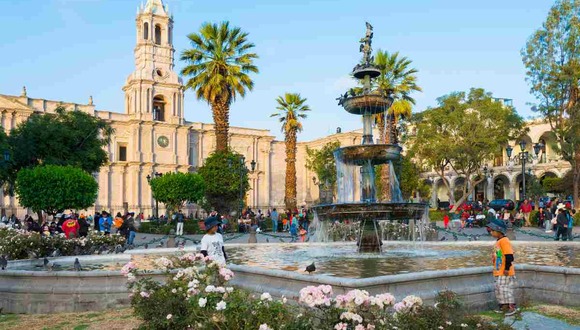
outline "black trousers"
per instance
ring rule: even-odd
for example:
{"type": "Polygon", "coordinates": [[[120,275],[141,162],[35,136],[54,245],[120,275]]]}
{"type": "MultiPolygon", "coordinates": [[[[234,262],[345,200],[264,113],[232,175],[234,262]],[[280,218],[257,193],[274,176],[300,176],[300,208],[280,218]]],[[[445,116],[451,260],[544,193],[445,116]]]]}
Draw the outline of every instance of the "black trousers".
{"type": "Polygon", "coordinates": [[[562,236],[562,240],[565,241],[567,241],[568,237],[568,228],[566,228],[562,226],[558,226],[558,227],[555,239],[556,240],[558,241],[560,238],[560,236],[562,236]]]}

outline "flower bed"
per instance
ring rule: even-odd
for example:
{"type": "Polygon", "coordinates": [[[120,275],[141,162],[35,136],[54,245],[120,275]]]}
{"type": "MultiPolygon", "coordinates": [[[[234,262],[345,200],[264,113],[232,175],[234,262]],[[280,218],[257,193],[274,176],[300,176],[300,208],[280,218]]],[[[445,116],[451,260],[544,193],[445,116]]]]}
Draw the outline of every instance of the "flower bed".
{"type": "Polygon", "coordinates": [[[167,280],[163,284],[148,278],[145,271],[139,271],[133,263],[126,264],[122,272],[127,276],[131,293],[131,302],[136,315],[143,320],[142,329],[290,329],[368,330],[391,329],[513,329],[508,326],[492,324],[476,316],[467,315],[463,310],[455,294],[448,291],[439,293],[435,306],[425,306],[421,298],[410,295],[397,302],[395,297],[388,293],[372,296],[365,290],[352,290],[343,295],[334,295],[330,285],[310,286],[301,289],[297,301],[288,301],[285,297],[275,298],[266,292],[254,294],[227,285],[235,274],[223,266],[200,254],[185,254],[178,257],[156,259],[156,266],[167,271],[167,280]],[[137,280],[139,274],[146,275],[137,280]]]}
{"type": "Polygon", "coordinates": [[[54,251],[58,251],[57,254],[64,256],[93,254],[99,250],[113,250],[116,245],[125,244],[125,238],[117,234],[103,235],[102,233],[90,231],[87,237],[67,239],[64,234],[47,237],[35,232],[29,232],[25,230],[6,228],[0,229],[0,255],[5,255],[12,260],[19,259],[36,258],[50,256],[54,251]]]}

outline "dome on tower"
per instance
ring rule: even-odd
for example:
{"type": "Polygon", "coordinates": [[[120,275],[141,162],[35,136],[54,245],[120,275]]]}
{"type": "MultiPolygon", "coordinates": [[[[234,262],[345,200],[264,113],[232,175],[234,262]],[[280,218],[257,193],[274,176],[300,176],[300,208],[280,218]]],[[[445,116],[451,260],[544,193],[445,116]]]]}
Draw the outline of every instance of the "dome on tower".
{"type": "Polygon", "coordinates": [[[169,16],[168,9],[167,5],[164,5],[162,0],[147,0],[147,2],[143,10],[142,9],[142,13],[149,13],[162,16],[169,16]]]}

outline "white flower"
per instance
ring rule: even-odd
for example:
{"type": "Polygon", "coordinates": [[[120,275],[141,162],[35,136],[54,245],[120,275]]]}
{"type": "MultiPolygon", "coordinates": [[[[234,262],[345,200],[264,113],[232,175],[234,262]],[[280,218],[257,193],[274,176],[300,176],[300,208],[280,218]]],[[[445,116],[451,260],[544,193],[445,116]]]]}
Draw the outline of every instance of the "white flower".
{"type": "Polygon", "coordinates": [[[222,300],[223,301],[218,302],[216,305],[216,310],[218,311],[227,309],[226,308],[226,302],[222,300]]]}
{"type": "Polygon", "coordinates": [[[345,323],[341,322],[337,324],[334,327],[335,330],[346,330],[348,329],[348,325],[345,323]]]}
{"type": "Polygon", "coordinates": [[[452,325],[452,323],[453,322],[449,321],[444,322],[448,325],[452,325]]]}
{"type": "Polygon", "coordinates": [[[177,291],[175,288],[170,291],[174,294],[178,292],[177,291]]]}
{"type": "Polygon", "coordinates": [[[365,326],[364,326],[360,324],[358,324],[355,328],[355,330],[366,330],[365,326]]]}
{"type": "Polygon", "coordinates": [[[263,325],[262,323],[259,327],[259,330],[272,330],[272,328],[270,328],[265,322],[263,325]]]}
{"type": "Polygon", "coordinates": [[[234,290],[234,288],[232,287],[226,287],[226,292],[229,293],[233,292],[234,290]]]}
{"type": "Polygon", "coordinates": [[[203,308],[204,307],[205,307],[207,303],[207,299],[205,298],[200,298],[198,301],[199,306],[203,308]]]}
{"type": "Polygon", "coordinates": [[[272,297],[271,296],[268,292],[264,292],[264,294],[263,292],[260,298],[260,300],[265,301],[263,300],[272,301],[272,297]]]}
{"type": "Polygon", "coordinates": [[[481,327],[481,325],[482,324],[478,323],[476,325],[477,328],[481,327]]]}
{"type": "Polygon", "coordinates": [[[463,322],[460,326],[463,328],[469,327],[468,326],[468,325],[464,323],[463,322]]]}
{"type": "Polygon", "coordinates": [[[438,329],[442,330],[445,328],[443,326],[439,326],[438,329]]]}
{"type": "Polygon", "coordinates": [[[167,320],[170,320],[172,318],[172,314],[168,314],[166,317],[167,320]]]}
{"type": "Polygon", "coordinates": [[[216,288],[214,288],[216,287],[212,285],[208,285],[205,289],[205,292],[209,293],[214,292],[216,288]]]}

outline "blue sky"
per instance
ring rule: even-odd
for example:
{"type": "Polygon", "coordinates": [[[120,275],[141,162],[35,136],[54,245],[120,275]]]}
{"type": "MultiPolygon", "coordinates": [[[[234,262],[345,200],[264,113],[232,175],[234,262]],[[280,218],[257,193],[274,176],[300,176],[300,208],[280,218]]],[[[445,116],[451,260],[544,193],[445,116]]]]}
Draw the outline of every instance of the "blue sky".
{"type": "MultiPolygon", "coordinates": [[[[340,126],[344,131],[362,127],[360,118],[347,113],[337,105],[335,98],[350,86],[348,75],[361,56],[358,50],[358,41],[364,34],[366,20],[374,26],[373,48],[399,52],[411,59],[418,70],[418,81],[424,92],[415,95],[417,112],[436,105],[436,98],[454,91],[466,90],[472,87],[483,87],[497,97],[512,98],[519,113],[526,117],[532,115],[527,104],[533,100],[526,82],[520,52],[527,39],[542,23],[554,1],[542,0],[463,1],[447,0],[359,0],[277,1],[267,0],[229,1],[165,0],[174,16],[174,42],[177,56],[189,46],[186,35],[197,30],[204,21],[217,22],[226,20],[248,32],[260,57],[257,64],[261,72],[255,76],[255,89],[245,98],[234,103],[231,108],[231,125],[270,129],[279,139],[281,135],[278,121],[268,116],[275,111],[276,97],[287,92],[297,92],[307,99],[312,110],[299,137],[303,141],[327,135],[340,126]]],[[[0,0],[0,29],[2,36],[0,47],[0,94],[19,94],[25,84],[30,97],[85,103],[92,94],[98,110],[123,111],[124,98],[121,88],[134,66],[135,16],[139,0],[0,0]]],[[[186,120],[212,122],[208,104],[196,100],[192,91],[186,93],[186,120]]],[[[184,64],[176,60],[177,70],[184,64]]]]}

